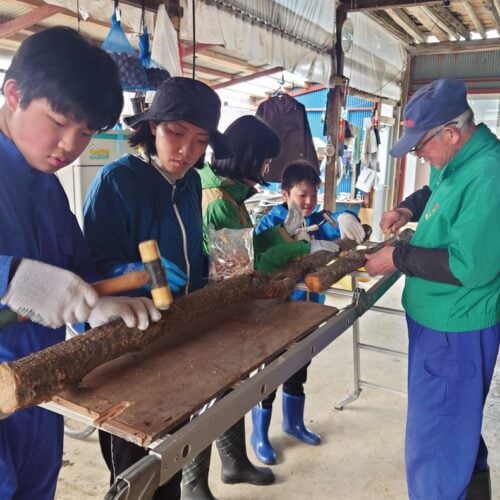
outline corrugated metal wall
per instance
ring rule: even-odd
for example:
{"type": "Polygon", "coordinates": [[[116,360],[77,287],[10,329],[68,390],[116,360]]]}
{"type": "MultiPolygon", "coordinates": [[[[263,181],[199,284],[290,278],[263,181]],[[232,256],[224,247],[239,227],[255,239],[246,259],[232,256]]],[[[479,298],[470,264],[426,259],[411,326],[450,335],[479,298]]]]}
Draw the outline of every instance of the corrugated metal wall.
{"type": "Polygon", "coordinates": [[[470,93],[500,93],[500,49],[494,50],[459,53],[454,53],[416,56],[411,60],[411,93],[433,80],[444,77],[464,80],[470,93]]]}

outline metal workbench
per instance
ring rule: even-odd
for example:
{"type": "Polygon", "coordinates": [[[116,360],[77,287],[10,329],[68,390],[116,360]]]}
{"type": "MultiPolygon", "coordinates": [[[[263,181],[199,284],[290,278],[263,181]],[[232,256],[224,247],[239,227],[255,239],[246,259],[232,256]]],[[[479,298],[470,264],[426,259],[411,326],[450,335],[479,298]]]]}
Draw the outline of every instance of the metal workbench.
{"type": "MultiPolygon", "coordinates": [[[[374,310],[374,303],[401,277],[398,271],[379,280],[367,290],[355,288],[352,303],[309,335],[250,377],[240,382],[225,396],[218,400],[204,412],[176,432],[152,443],[149,447],[151,453],[119,476],[105,498],[109,500],[139,499],[148,500],[159,485],[163,484],[222,433],[231,426],[267,395],[279,386],[350,327],[355,325],[360,317],[368,310],[374,310]]],[[[342,406],[358,396],[363,385],[368,384],[359,379],[359,325],[355,334],[355,392],[342,402],[342,406]]],[[[381,312],[390,312],[385,308],[376,308],[381,312]]],[[[359,273],[352,278],[355,285],[359,273]]]]}

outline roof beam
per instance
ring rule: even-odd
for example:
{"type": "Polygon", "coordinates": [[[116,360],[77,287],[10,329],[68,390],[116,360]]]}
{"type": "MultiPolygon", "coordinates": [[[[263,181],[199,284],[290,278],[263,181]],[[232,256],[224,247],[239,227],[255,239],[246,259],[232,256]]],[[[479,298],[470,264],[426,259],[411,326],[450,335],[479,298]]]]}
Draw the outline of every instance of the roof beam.
{"type": "Polygon", "coordinates": [[[426,8],[434,13],[438,18],[440,23],[444,23],[450,27],[457,33],[466,39],[470,39],[470,33],[467,27],[462,24],[447,8],[446,8],[439,5],[428,8],[427,6],[426,8]]]}
{"type": "Polygon", "coordinates": [[[21,30],[26,29],[40,22],[45,19],[65,10],[65,8],[54,5],[45,4],[32,10],[29,12],[19,17],[3,23],[0,26],[0,39],[9,37],[21,30]]]}
{"type": "Polygon", "coordinates": [[[414,7],[422,5],[437,5],[442,3],[442,0],[357,0],[353,3],[352,0],[341,0],[339,7],[344,9],[348,12],[352,12],[365,11],[363,12],[378,10],[383,10],[387,8],[405,8],[414,7]]]}
{"type": "Polygon", "coordinates": [[[500,2],[496,0],[495,4],[492,0],[483,0],[483,5],[484,7],[488,12],[491,18],[493,19],[497,29],[500,29],[500,4],[499,6],[500,2]]]}
{"type": "Polygon", "coordinates": [[[448,41],[449,39],[448,34],[438,27],[437,23],[431,20],[421,8],[417,7],[413,7],[408,9],[413,16],[433,35],[441,42],[448,41]]]}
{"type": "MultiPolygon", "coordinates": [[[[204,67],[199,65],[195,65],[195,70],[196,74],[203,74],[220,78],[229,79],[234,77],[242,72],[235,73],[231,73],[213,69],[212,68],[204,67]]],[[[188,63],[182,63],[184,73],[189,74],[187,73],[192,73],[193,65],[188,63]]]]}
{"type": "Polygon", "coordinates": [[[469,0],[463,0],[462,3],[463,6],[465,11],[472,21],[476,29],[483,39],[486,38],[486,33],[483,25],[477,16],[475,11],[469,0]]]}
{"type": "Polygon", "coordinates": [[[428,55],[445,54],[465,52],[474,52],[496,50],[499,48],[498,39],[485,39],[483,40],[472,40],[453,42],[443,42],[438,44],[434,43],[430,44],[422,44],[412,50],[413,53],[418,56],[423,55],[428,55]]]}
{"type": "Polygon", "coordinates": [[[425,34],[420,30],[409,16],[401,9],[386,9],[387,13],[399,24],[413,36],[415,40],[422,44],[425,40],[425,34]]]}
{"type": "Polygon", "coordinates": [[[238,78],[234,78],[226,82],[218,83],[214,85],[211,85],[211,88],[215,90],[216,89],[224,88],[229,86],[250,81],[260,77],[267,76],[282,70],[284,69],[281,67],[275,67],[273,68],[254,73],[250,75],[245,76],[238,78]]]}
{"type": "Polygon", "coordinates": [[[402,42],[407,45],[413,44],[413,40],[406,31],[405,31],[397,24],[384,12],[377,12],[371,11],[366,13],[366,15],[379,24],[394,36],[402,42]]]}
{"type": "Polygon", "coordinates": [[[422,11],[441,29],[446,32],[451,40],[459,40],[461,35],[453,29],[436,13],[428,7],[422,7],[422,11]]]}
{"type": "Polygon", "coordinates": [[[220,46],[215,44],[200,43],[198,44],[192,45],[183,49],[182,54],[183,58],[192,55],[194,51],[197,54],[209,49],[213,47],[215,47],[220,46]]]}

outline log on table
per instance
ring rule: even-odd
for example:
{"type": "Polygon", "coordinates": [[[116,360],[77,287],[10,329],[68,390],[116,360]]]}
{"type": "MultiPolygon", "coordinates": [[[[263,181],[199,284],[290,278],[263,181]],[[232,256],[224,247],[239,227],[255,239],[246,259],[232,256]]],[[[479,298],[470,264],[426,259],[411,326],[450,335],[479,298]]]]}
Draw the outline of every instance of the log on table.
{"type": "MultiPolygon", "coordinates": [[[[295,260],[282,269],[271,274],[271,278],[279,280],[289,278],[296,281],[313,272],[317,269],[325,266],[334,259],[338,257],[342,253],[354,249],[357,245],[356,241],[346,238],[335,240],[335,242],[339,247],[339,252],[320,251],[295,260]]],[[[365,235],[364,242],[371,236],[372,229],[369,225],[363,224],[365,235]]]]}
{"type": "MultiPolygon", "coordinates": [[[[193,319],[227,304],[256,299],[286,298],[291,295],[296,281],[309,271],[330,262],[337,254],[326,252],[319,252],[304,258],[301,262],[293,263],[269,277],[257,273],[239,276],[213,284],[176,300],[169,310],[163,313],[160,321],[151,325],[146,331],[127,328],[121,320],[115,321],[89,331],[85,334],[55,345],[14,362],[0,364],[0,412],[8,413],[49,400],[56,394],[69,386],[78,384],[82,378],[98,366],[126,354],[140,350],[165,335],[186,325],[193,319]]],[[[338,240],[340,248],[350,248],[356,244],[351,240],[338,240]]]]}
{"type": "Polygon", "coordinates": [[[296,280],[289,279],[277,280],[256,273],[236,277],[213,284],[176,300],[169,310],[163,312],[161,320],[144,331],[134,328],[127,328],[120,319],[89,331],[85,334],[60,343],[13,362],[0,364],[0,412],[5,414],[49,400],[56,394],[68,386],[76,384],[97,366],[128,353],[140,350],[160,338],[186,325],[193,319],[227,304],[256,299],[286,298],[292,293],[296,280]]]}
{"type": "MultiPolygon", "coordinates": [[[[313,292],[320,292],[325,290],[348,274],[362,267],[366,264],[366,254],[375,251],[369,248],[364,250],[354,250],[343,253],[341,253],[336,261],[319,269],[312,273],[307,274],[304,280],[307,287],[313,292]]],[[[406,229],[398,236],[384,242],[381,245],[387,246],[399,242],[410,241],[413,234],[412,229],[406,229]]]]}

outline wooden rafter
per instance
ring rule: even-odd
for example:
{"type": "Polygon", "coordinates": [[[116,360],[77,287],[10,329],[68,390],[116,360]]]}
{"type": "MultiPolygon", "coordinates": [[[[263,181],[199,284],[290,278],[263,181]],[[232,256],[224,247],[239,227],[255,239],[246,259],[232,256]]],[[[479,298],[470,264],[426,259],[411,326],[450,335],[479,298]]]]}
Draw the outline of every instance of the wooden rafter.
{"type": "Polygon", "coordinates": [[[409,45],[413,44],[413,40],[409,34],[405,31],[397,24],[384,12],[378,12],[370,11],[365,14],[372,19],[378,24],[380,25],[394,36],[405,44],[409,45]]]}
{"type": "Polygon", "coordinates": [[[486,33],[483,25],[479,19],[474,9],[469,0],[463,0],[462,3],[464,9],[476,28],[478,32],[484,40],[486,37],[486,33]]]}
{"type": "Polygon", "coordinates": [[[466,39],[470,39],[470,33],[468,28],[463,24],[457,18],[450,10],[440,5],[429,7],[430,11],[431,10],[442,20],[461,36],[466,39]]]}
{"type": "Polygon", "coordinates": [[[213,44],[199,43],[201,44],[192,45],[183,49],[182,53],[183,57],[191,56],[194,52],[197,54],[209,49],[213,47],[217,47],[218,45],[213,44]]]}
{"type": "Polygon", "coordinates": [[[447,33],[440,28],[435,22],[430,19],[420,7],[413,7],[408,9],[407,9],[425,28],[441,42],[448,41],[449,39],[447,33]]]}
{"type": "Polygon", "coordinates": [[[270,75],[279,71],[281,71],[284,69],[281,67],[276,67],[265,70],[241,77],[233,78],[226,82],[219,83],[210,86],[214,89],[224,88],[230,85],[234,85],[240,83],[248,82],[257,78],[270,75]]]}
{"type": "Polygon", "coordinates": [[[411,18],[401,9],[386,9],[386,13],[394,19],[396,23],[400,25],[407,31],[412,35],[417,42],[421,43],[425,42],[425,34],[419,29],[411,18]]]}
{"type": "Polygon", "coordinates": [[[422,11],[445,32],[448,33],[449,37],[453,40],[460,40],[460,34],[456,30],[449,26],[449,24],[444,21],[439,14],[427,7],[422,7],[422,11]]]}
{"type": "Polygon", "coordinates": [[[497,0],[495,4],[492,0],[483,0],[483,5],[486,10],[495,23],[497,29],[500,29],[500,6],[498,5],[500,2],[497,0]]]}
{"type": "MultiPolygon", "coordinates": [[[[203,74],[219,78],[229,79],[236,76],[241,72],[232,73],[225,71],[216,70],[211,68],[205,67],[196,64],[195,70],[197,74],[203,74]]],[[[191,74],[193,68],[192,64],[187,63],[183,63],[183,68],[185,73],[191,74]]]]}
{"type": "Polygon", "coordinates": [[[6,38],[22,30],[29,28],[45,19],[66,10],[64,7],[46,4],[32,10],[29,12],[17,18],[5,22],[0,25],[0,39],[6,38]]]}
{"type": "Polygon", "coordinates": [[[357,0],[353,3],[352,0],[341,0],[340,6],[350,12],[357,12],[361,11],[366,12],[391,8],[406,8],[424,5],[437,5],[443,2],[440,0],[357,0]]]}
{"type": "Polygon", "coordinates": [[[428,55],[445,54],[463,52],[476,52],[498,50],[498,39],[492,39],[473,40],[454,42],[444,42],[437,44],[436,43],[430,44],[422,44],[413,50],[416,55],[428,55]]]}

